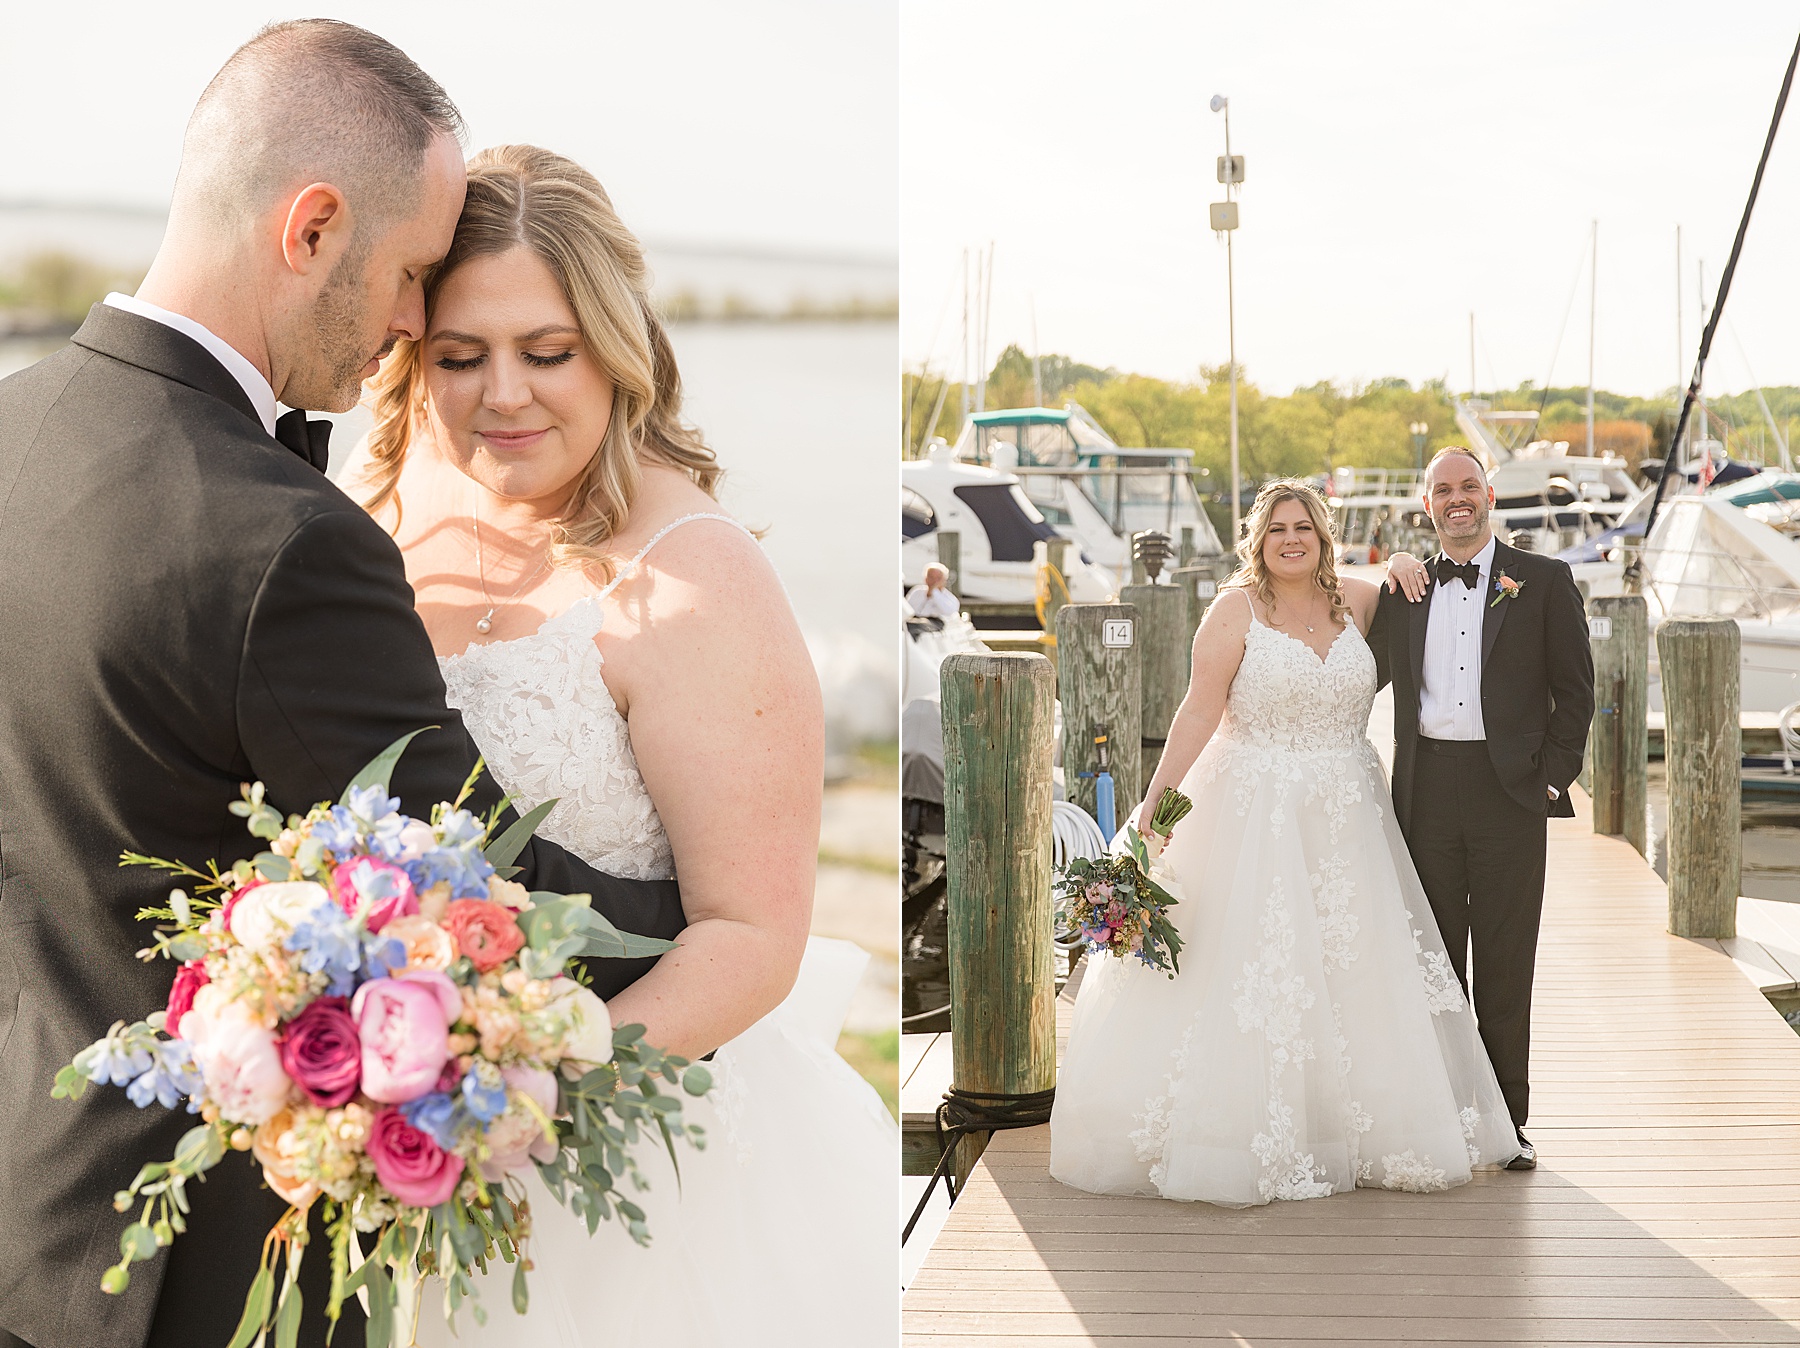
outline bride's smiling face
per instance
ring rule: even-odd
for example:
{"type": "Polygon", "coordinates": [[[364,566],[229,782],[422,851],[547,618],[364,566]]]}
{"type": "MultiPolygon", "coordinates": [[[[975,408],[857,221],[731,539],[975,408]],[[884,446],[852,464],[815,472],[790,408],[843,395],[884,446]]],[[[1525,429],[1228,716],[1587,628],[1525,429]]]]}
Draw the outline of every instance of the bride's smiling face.
{"type": "Polygon", "coordinates": [[[424,345],[428,412],[437,440],[459,470],[499,497],[557,508],[602,445],[613,412],[614,386],[585,346],[576,316],[551,268],[529,248],[518,247],[504,253],[473,258],[458,267],[437,290],[424,345]]]}
{"type": "Polygon", "coordinates": [[[1317,572],[1322,544],[1309,513],[1301,502],[1290,498],[1279,502],[1273,508],[1262,548],[1262,559],[1269,575],[1276,580],[1303,580],[1317,572]]]}

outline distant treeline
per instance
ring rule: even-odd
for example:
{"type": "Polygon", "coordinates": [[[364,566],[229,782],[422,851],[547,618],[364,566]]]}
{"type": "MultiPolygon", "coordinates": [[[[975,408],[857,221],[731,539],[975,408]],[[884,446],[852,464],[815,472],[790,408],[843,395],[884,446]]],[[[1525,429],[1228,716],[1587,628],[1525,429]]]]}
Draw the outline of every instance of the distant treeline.
{"type": "MultiPolygon", "coordinates": [[[[1324,381],[1283,396],[1264,395],[1239,367],[1240,468],[1246,480],[1316,475],[1340,466],[1405,468],[1413,465],[1417,449],[1410,425],[1428,426],[1422,453],[1465,440],[1454,419],[1451,390],[1439,379],[1417,386],[1397,377],[1347,385],[1324,381]]],[[[1123,446],[1191,448],[1197,467],[1221,482],[1229,473],[1228,366],[1202,367],[1193,382],[1175,382],[1081,364],[1064,355],[1046,355],[1039,358],[1039,386],[1034,386],[1031,357],[1015,345],[1003,351],[986,381],[985,404],[988,409],[1031,406],[1039,400],[1049,407],[1077,401],[1123,446]]],[[[1636,461],[1665,453],[1679,404],[1674,390],[1652,399],[1595,391],[1595,450],[1636,461]]],[[[1575,454],[1587,448],[1586,387],[1541,389],[1528,381],[1517,388],[1480,394],[1499,409],[1541,411],[1538,438],[1567,441],[1575,454]]],[[[956,439],[963,387],[926,373],[908,372],[903,379],[902,412],[908,456],[918,456],[931,434],[956,439]]],[[[1708,434],[1725,442],[1731,455],[1757,463],[1778,461],[1778,451],[1753,392],[1708,398],[1708,434]]],[[[1800,430],[1800,387],[1775,387],[1762,390],[1783,439],[1800,430]]]]}
{"type": "MultiPolygon", "coordinates": [[[[0,335],[67,335],[78,327],[90,307],[112,290],[134,292],[143,273],[119,271],[63,251],[39,252],[0,269],[0,335]]],[[[778,307],[729,293],[714,298],[686,289],[658,298],[658,307],[667,322],[894,322],[898,316],[898,301],[891,296],[868,298],[858,296],[822,301],[800,293],[778,307]]]]}

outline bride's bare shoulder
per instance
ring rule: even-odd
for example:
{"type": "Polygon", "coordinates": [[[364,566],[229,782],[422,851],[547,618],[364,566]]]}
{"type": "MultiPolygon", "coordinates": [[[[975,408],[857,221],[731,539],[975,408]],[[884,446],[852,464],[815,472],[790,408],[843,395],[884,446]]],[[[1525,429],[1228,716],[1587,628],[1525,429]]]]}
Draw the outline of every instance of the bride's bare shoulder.
{"type": "Polygon", "coordinates": [[[1358,577],[1340,576],[1339,581],[1342,594],[1360,630],[1366,634],[1374,615],[1381,591],[1380,585],[1358,577]]]}

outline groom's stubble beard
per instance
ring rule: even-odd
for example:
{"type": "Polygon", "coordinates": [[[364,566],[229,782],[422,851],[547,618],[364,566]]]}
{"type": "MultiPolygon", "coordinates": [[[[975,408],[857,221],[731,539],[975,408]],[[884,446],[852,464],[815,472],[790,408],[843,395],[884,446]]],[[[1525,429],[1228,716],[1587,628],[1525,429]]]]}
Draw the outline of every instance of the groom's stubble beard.
{"type": "Polygon", "coordinates": [[[371,230],[355,240],[331,272],[314,305],[311,317],[315,341],[307,384],[285,399],[289,405],[334,412],[351,409],[361,396],[363,370],[372,355],[385,358],[398,339],[388,332],[378,352],[371,352],[366,344],[367,310],[363,282],[373,247],[373,234],[371,230]]]}
{"type": "Polygon", "coordinates": [[[1447,503],[1440,508],[1435,502],[1430,508],[1429,514],[1440,543],[1461,544],[1481,538],[1489,526],[1491,509],[1484,495],[1469,501],[1458,500],[1447,503]],[[1450,525],[1445,518],[1449,509],[1466,505],[1472,505],[1473,509],[1468,519],[1455,526],[1450,525]]]}

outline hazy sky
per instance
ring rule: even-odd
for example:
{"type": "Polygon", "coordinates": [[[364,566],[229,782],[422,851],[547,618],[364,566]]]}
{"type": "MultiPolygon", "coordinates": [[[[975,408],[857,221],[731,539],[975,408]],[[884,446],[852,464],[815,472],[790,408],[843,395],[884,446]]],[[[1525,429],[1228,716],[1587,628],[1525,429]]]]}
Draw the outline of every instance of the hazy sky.
{"type": "Polygon", "coordinates": [[[198,94],[229,53],[267,20],[312,15],[341,18],[372,28],[404,48],[444,85],[471,123],[473,146],[526,139],[570,155],[597,173],[636,232],[651,240],[741,244],[880,257],[895,253],[896,13],[890,0],[682,0],[678,3],[548,0],[527,4],[366,2],[268,10],[236,0],[17,2],[0,19],[5,75],[0,81],[0,198],[163,205],[173,180],[183,125],[198,94]]]}
{"type": "MultiPolygon", "coordinates": [[[[961,248],[996,243],[989,360],[1010,340],[1030,349],[1033,300],[1039,349],[1170,378],[1227,361],[1226,252],[1206,225],[1224,129],[1208,98],[1229,95],[1233,151],[1248,156],[1236,252],[1238,354],[1251,379],[1275,393],[1322,379],[1448,376],[1453,389],[1469,385],[1469,312],[1476,312],[1479,385],[1544,382],[1593,219],[1599,219],[1597,383],[1619,391],[1651,394],[1684,379],[1698,344],[1696,264],[1704,258],[1709,297],[1725,262],[1800,18],[1790,3],[1524,0],[1472,3],[1166,0],[904,0],[901,9],[901,236],[904,357],[943,369],[959,342],[961,248]],[[1683,226],[1684,347],[1676,348],[1675,226],[1683,226]]],[[[1800,380],[1800,91],[1777,143],[1727,310],[1749,364],[1722,327],[1708,371],[1709,390],[1800,380]]],[[[1557,384],[1586,382],[1589,295],[1584,275],[1554,371],[1557,384]]]]}

